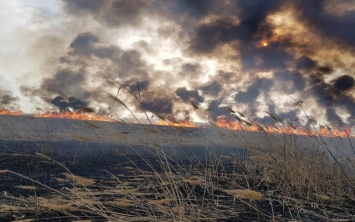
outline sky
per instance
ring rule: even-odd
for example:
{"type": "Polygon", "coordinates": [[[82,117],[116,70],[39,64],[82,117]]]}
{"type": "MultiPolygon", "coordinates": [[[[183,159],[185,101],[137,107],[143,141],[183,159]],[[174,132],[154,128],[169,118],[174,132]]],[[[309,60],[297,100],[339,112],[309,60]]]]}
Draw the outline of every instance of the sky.
{"type": "Polygon", "coordinates": [[[130,116],[129,111],[120,103],[115,103],[109,95],[116,95],[136,116],[144,118],[144,111],[151,117],[163,116],[172,119],[189,119],[193,121],[214,120],[221,116],[234,119],[227,107],[244,114],[250,120],[260,123],[270,123],[274,121],[266,112],[275,114],[285,121],[309,124],[339,126],[338,115],[346,125],[355,126],[355,11],[355,0],[322,0],[302,1],[280,0],[80,0],[13,0],[0,3],[0,109],[21,110],[27,113],[54,111],[76,110],[83,106],[92,107],[98,114],[106,114],[121,118],[130,116]],[[293,104],[302,100],[302,107],[313,121],[308,119],[300,108],[293,104]]]}

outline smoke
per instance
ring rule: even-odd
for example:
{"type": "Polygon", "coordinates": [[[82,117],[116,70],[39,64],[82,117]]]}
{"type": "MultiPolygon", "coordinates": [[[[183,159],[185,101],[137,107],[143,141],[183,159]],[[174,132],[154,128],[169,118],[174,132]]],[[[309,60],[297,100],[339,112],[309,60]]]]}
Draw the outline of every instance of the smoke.
{"type": "Polygon", "coordinates": [[[213,96],[214,97],[218,97],[219,94],[222,90],[222,86],[219,82],[215,81],[211,81],[213,82],[207,84],[203,86],[202,86],[201,90],[207,95],[213,96]]]}
{"type": "Polygon", "coordinates": [[[3,95],[1,96],[1,100],[0,104],[3,105],[8,105],[12,103],[13,102],[17,101],[18,99],[17,97],[13,97],[12,95],[5,94],[7,95],[3,95]]]}
{"type": "Polygon", "coordinates": [[[353,125],[355,122],[353,116],[355,114],[354,110],[355,106],[355,100],[353,95],[348,93],[354,89],[354,78],[348,75],[344,75],[327,82],[325,78],[330,73],[326,72],[317,72],[313,71],[310,75],[310,88],[308,92],[315,97],[318,104],[326,109],[326,117],[328,121],[334,125],[338,125],[339,121],[338,117],[334,114],[334,108],[339,108],[344,109],[351,115],[345,120],[353,125]],[[327,107],[332,106],[333,108],[327,107]]]}
{"type": "Polygon", "coordinates": [[[218,46],[224,43],[227,43],[241,37],[246,34],[242,30],[238,30],[238,26],[233,23],[233,18],[219,18],[209,23],[198,26],[197,30],[195,35],[191,41],[190,46],[190,50],[197,53],[210,53],[214,51],[218,46]]]}
{"type": "Polygon", "coordinates": [[[70,45],[70,49],[71,48],[75,51],[73,51],[75,54],[88,55],[93,53],[94,51],[92,48],[93,44],[99,42],[99,37],[98,37],[91,33],[87,32],[88,33],[82,33],[77,36],[70,45]]]}
{"type": "Polygon", "coordinates": [[[155,97],[154,99],[148,100],[144,100],[141,104],[141,105],[143,109],[154,113],[161,114],[172,114],[173,110],[173,108],[172,110],[173,105],[172,101],[168,98],[159,98],[155,97]]]}
{"type": "MultiPolygon", "coordinates": [[[[333,111],[338,111],[346,124],[354,124],[355,92],[354,84],[355,52],[355,17],[346,0],[335,1],[327,0],[302,1],[260,0],[191,0],[134,0],[130,1],[118,0],[58,0],[58,6],[61,11],[56,23],[50,25],[62,27],[49,32],[38,28],[38,43],[32,45],[33,54],[40,52],[46,58],[38,70],[39,84],[19,81],[19,91],[38,107],[76,110],[81,106],[89,105],[98,110],[121,117],[127,114],[125,110],[113,105],[107,94],[117,95],[132,111],[139,114],[143,109],[149,112],[174,116],[188,117],[197,120],[201,119],[200,114],[191,107],[190,100],[206,111],[212,120],[222,115],[228,118],[233,118],[225,107],[231,107],[248,114],[261,123],[272,122],[264,111],[276,114],[285,120],[292,121],[303,115],[292,103],[298,100],[304,100],[304,109],[311,115],[318,118],[318,124],[334,123],[338,121],[333,111]],[[50,50],[44,51],[40,43],[44,39],[58,39],[57,44],[49,45],[50,50]],[[129,88],[129,93],[123,86],[129,88]]],[[[16,96],[3,98],[4,102],[16,103],[16,96]]],[[[33,70],[30,75],[37,76],[33,70]]]]}
{"type": "Polygon", "coordinates": [[[312,60],[312,59],[305,56],[300,57],[302,58],[297,59],[297,62],[296,69],[300,70],[304,70],[308,71],[313,69],[315,68],[317,64],[316,61],[312,60]]]}
{"type": "Polygon", "coordinates": [[[13,95],[10,91],[6,90],[1,90],[0,88],[0,109],[6,109],[13,110],[18,109],[19,106],[17,102],[19,101],[19,98],[13,95]]]}
{"type": "Polygon", "coordinates": [[[299,13],[298,18],[306,22],[310,27],[312,31],[319,32],[321,36],[325,36],[349,45],[349,46],[354,47],[355,45],[355,30],[351,27],[354,27],[355,23],[355,15],[352,11],[346,12],[346,7],[352,6],[353,2],[351,1],[332,1],[314,0],[312,1],[300,1],[294,2],[299,13]],[[332,7],[336,11],[331,12],[332,7]],[[343,10],[345,13],[340,12],[343,10]]]}
{"type": "Polygon", "coordinates": [[[342,91],[346,91],[351,89],[354,88],[354,78],[352,76],[346,75],[345,75],[338,77],[334,82],[334,86],[337,88],[342,91]]]}
{"type": "Polygon", "coordinates": [[[199,94],[197,90],[187,90],[186,87],[181,87],[176,90],[176,95],[180,98],[186,102],[189,101],[193,101],[199,103],[203,102],[204,100],[205,99],[201,96],[199,94]]]}
{"type": "Polygon", "coordinates": [[[267,32],[269,28],[265,22],[265,19],[267,15],[278,8],[280,4],[278,0],[273,0],[269,1],[234,1],[228,5],[225,0],[224,10],[228,9],[228,7],[233,8],[240,14],[236,17],[226,14],[220,14],[214,19],[210,19],[207,23],[203,23],[197,26],[196,32],[191,42],[190,49],[196,52],[203,53],[212,52],[216,48],[222,44],[229,43],[235,41],[243,41],[244,44],[249,44],[254,41],[258,34],[258,32],[267,32]]]}
{"type": "Polygon", "coordinates": [[[322,66],[318,68],[318,72],[319,71],[324,74],[329,74],[333,72],[334,71],[332,67],[326,66],[322,66]]]}
{"type": "Polygon", "coordinates": [[[212,119],[216,119],[220,116],[225,116],[223,117],[231,118],[231,115],[229,110],[218,101],[215,100],[210,103],[207,109],[207,111],[211,113],[211,117],[212,119]]]}
{"type": "Polygon", "coordinates": [[[257,98],[259,97],[261,91],[269,91],[270,89],[273,85],[273,81],[270,79],[258,79],[258,80],[254,82],[248,87],[247,87],[246,91],[242,91],[237,93],[235,96],[235,100],[236,102],[245,103],[255,103],[257,98]]]}
{"type": "Polygon", "coordinates": [[[85,90],[83,86],[83,85],[85,81],[85,75],[83,71],[81,70],[77,72],[76,72],[72,70],[64,69],[62,70],[58,70],[55,74],[53,78],[50,78],[44,79],[40,89],[45,90],[43,91],[48,92],[56,94],[64,95],[69,94],[67,95],[85,94],[85,90]]]}
{"type": "Polygon", "coordinates": [[[71,14],[79,15],[82,13],[87,13],[92,14],[94,18],[108,26],[118,26],[128,24],[135,25],[139,23],[142,18],[144,13],[147,13],[147,10],[154,9],[149,7],[155,2],[151,0],[130,0],[132,1],[116,0],[64,0],[66,8],[71,14]]]}
{"type": "Polygon", "coordinates": [[[274,74],[274,78],[277,83],[276,87],[277,91],[283,92],[288,94],[292,94],[294,92],[298,92],[304,90],[306,87],[307,83],[301,72],[297,71],[292,71],[285,70],[281,71],[276,71],[274,74]]]}
{"type": "Polygon", "coordinates": [[[65,98],[61,96],[58,96],[56,97],[50,101],[51,103],[52,104],[59,108],[60,111],[69,111],[70,108],[77,111],[78,109],[79,111],[81,107],[87,107],[88,104],[85,102],[80,100],[80,99],[73,97],[65,98]]]}

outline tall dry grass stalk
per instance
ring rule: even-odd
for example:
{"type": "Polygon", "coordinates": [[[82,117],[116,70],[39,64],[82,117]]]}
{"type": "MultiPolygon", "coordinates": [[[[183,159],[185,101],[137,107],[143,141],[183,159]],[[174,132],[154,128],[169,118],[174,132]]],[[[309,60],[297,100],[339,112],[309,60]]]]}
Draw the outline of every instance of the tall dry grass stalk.
{"type": "MultiPolygon", "coordinates": [[[[126,171],[132,176],[118,175],[107,169],[103,171],[111,177],[110,181],[100,181],[73,174],[68,166],[38,152],[35,157],[52,163],[64,169],[63,178],[58,178],[59,182],[71,181],[70,186],[59,190],[10,170],[1,169],[0,174],[11,174],[33,182],[36,186],[18,185],[18,189],[47,189],[56,198],[54,203],[42,197],[20,200],[32,207],[42,207],[59,212],[78,221],[82,219],[94,221],[96,217],[106,221],[200,221],[233,220],[280,221],[287,220],[300,221],[309,218],[324,220],[353,218],[352,213],[344,211],[340,216],[326,209],[338,209],[346,205],[344,200],[355,200],[355,188],[354,165],[349,165],[336,157],[321,135],[311,136],[316,142],[314,147],[303,149],[296,136],[285,133],[276,136],[267,132],[262,125],[257,124],[268,148],[262,148],[249,142],[247,137],[231,131],[231,139],[225,140],[226,144],[232,144],[237,140],[246,140],[244,148],[248,155],[241,157],[241,153],[218,155],[212,138],[205,136],[205,156],[193,162],[181,161],[166,154],[163,148],[163,133],[153,128],[143,131],[146,153],[135,152],[140,161],[116,149],[117,155],[125,157],[127,161],[126,171]]],[[[121,88],[127,90],[141,105],[142,97],[126,85],[121,84],[116,96],[109,94],[110,98],[129,109],[118,97],[121,88]]],[[[240,112],[227,108],[244,125],[257,125],[245,120],[246,116],[240,112]]],[[[275,114],[266,112],[276,124],[283,124],[283,120],[275,114]]],[[[90,141],[83,135],[72,135],[84,142],[90,141]]],[[[191,106],[202,114],[201,108],[191,101],[191,106]]],[[[217,129],[221,137],[226,138],[225,131],[217,129]]],[[[19,201],[17,197],[7,196],[10,200],[19,201]]],[[[123,133],[118,133],[120,140],[124,137],[123,133]]],[[[295,104],[302,109],[302,102],[295,104]]],[[[181,139],[180,134],[176,134],[177,140],[181,139]]],[[[164,119],[160,114],[156,114],[159,118],[164,119]]],[[[144,111],[148,119],[148,113],[144,111]]]]}

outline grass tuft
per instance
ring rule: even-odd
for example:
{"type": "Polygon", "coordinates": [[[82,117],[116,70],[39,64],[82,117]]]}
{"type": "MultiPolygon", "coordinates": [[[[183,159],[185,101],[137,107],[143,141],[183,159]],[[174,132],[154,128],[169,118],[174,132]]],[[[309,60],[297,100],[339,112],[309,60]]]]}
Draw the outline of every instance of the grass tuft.
{"type": "Polygon", "coordinates": [[[261,200],[263,197],[264,196],[260,193],[256,191],[247,189],[242,189],[244,190],[223,190],[227,193],[234,196],[234,197],[239,198],[251,200],[261,200]]]}
{"type": "MultiPolygon", "coordinates": [[[[333,147],[331,139],[342,144],[351,143],[349,134],[347,142],[338,137],[324,139],[318,132],[302,136],[293,135],[282,131],[282,125],[288,125],[296,130],[299,124],[281,120],[277,115],[265,111],[273,121],[274,128],[280,129],[280,133],[272,134],[267,126],[246,119],[243,113],[225,107],[242,124],[256,128],[259,132],[232,131],[209,126],[199,129],[175,128],[145,126],[135,135],[127,125],[120,124],[121,129],[110,132],[112,136],[124,144],[132,138],[140,144],[136,146],[113,147],[110,143],[102,143],[102,147],[111,151],[105,160],[95,156],[83,156],[84,164],[80,160],[68,163],[50,157],[51,152],[31,154],[10,154],[1,159],[10,163],[9,167],[0,171],[7,180],[19,183],[10,185],[9,189],[0,193],[0,214],[11,220],[24,219],[29,215],[36,218],[40,215],[48,215],[70,221],[303,221],[353,221],[355,213],[355,163],[353,155],[338,159],[335,152],[343,147],[333,147]],[[176,155],[166,152],[171,145],[184,156],[176,155]],[[80,171],[92,173],[92,179],[80,176],[80,171]],[[304,147],[299,138],[309,141],[310,146],[304,147]],[[28,167],[22,173],[14,172],[24,166],[28,167]],[[43,170],[44,179],[34,174],[43,170]],[[32,185],[23,185],[25,181],[31,182],[32,185]],[[10,176],[16,176],[21,180],[15,180],[10,176]],[[30,174],[23,173],[28,169],[30,174]],[[198,139],[193,133],[199,134],[198,139]]],[[[72,134],[72,139],[79,140],[84,144],[92,141],[87,135],[72,134]]],[[[103,125],[85,121],[85,124],[98,130],[104,129],[103,125]]],[[[142,98],[127,86],[120,85],[131,93],[140,103],[142,98]]],[[[108,93],[109,98],[129,109],[119,98],[108,93]]],[[[197,112],[204,113],[193,101],[189,102],[197,112]]],[[[162,120],[166,120],[163,115],[152,113],[162,120]]],[[[302,109],[302,101],[294,104],[302,109]]],[[[315,128],[314,123],[307,121],[315,128]]]]}
{"type": "Polygon", "coordinates": [[[36,187],[32,186],[26,186],[20,185],[18,186],[14,186],[17,188],[25,190],[33,190],[38,189],[36,187]]]}
{"type": "Polygon", "coordinates": [[[91,186],[95,184],[95,180],[91,179],[89,179],[76,175],[68,173],[63,173],[63,175],[74,182],[74,184],[78,185],[87,186],[91,186]]]}

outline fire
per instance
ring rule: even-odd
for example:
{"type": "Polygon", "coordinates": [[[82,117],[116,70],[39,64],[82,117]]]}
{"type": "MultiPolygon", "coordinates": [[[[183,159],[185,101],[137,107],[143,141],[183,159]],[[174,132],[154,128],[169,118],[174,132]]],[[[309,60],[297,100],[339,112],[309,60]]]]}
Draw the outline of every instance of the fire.
{"type": "Polygon", "coordinates": [[[49,118],[54,118],[73,119],[83,120],[98,121],[113,122],[117,122],[117,120],[107,117],[103,115],[99,115],[92,113],[76,112],[67,111],[63,112],[47,112],[40,114],[40,113],[32,115],[36,117],[49,118]]]}
{"type": "Polygon", "coordinates": [[[257,48],[262,48],[270,46],[270,42],[273,42],[270,40],[262,40],[258,42],[255,44],[256,49],[257,48]]]}
{"type": "MultiPolygon", "coordinates": [[[[231,130],[240,131],[259,132],[292,135],[314,136],[335,137],[347,137],[352,135],[349,127],[344,130],[332,130],[329,128],[322,127],[316,131],[313,131],[302,126],[296,127],[292,125],[288,126],[280,126],[272,125],[268,126],[252,123],[246,121],[242,122],[232,121],[227,120],[225,117],[217,118],[217,121],[213,123],[215,126],[231,130]]],[[[91,121],[118,122],[116,119],[110,118],[106,116],[92,113],[78,112],[64,111],[66,112],[49,112],[33,114],[32,116],[42,118],[54,118],[71,119],[91,121]]],[[[175,121],[163,120],[152,123],[155,125],[170,126],[183,127],[187,127],[196,128],[201,126],[195,123],[191,122],[187,119],[181,121],[175,121]]],[[[0,115],[9,115],[16,116],[25,115],[22,111],[12,111],[0,109],[0,115]]]]}
{"type": "MultiPolygon", "coordinates": [[[[99,115],[92,113],[76,112],[66,111],[64,112],[52,112],[38,113],[31,115],[33,116],[43,118],[56,118],[71,119],[86,120],[95,121],[116,122],[117,120],[108,117],[103,115],[99,115]]],[[[23,112],[19,111],[11,111],[3,109],[0,109],[0,115],[9,115],[16,116],[25,115],[23,112]]]]}
{"type": "Polygon", "coordinates": [[[232,130],[237,130],[253,132],[261,132],[272,133],[292,135],[315,136],[334,137],[344,137],[351,136],[350,128],[346,128],[345,130],[333,130],[323,127],[316,131],[313,131],[302,126],[295,127],[293,126],[278,126],[274,125],[266,126],[262,126],[258,124],[250,124],[252,123],[245,124],[234,121],[229,121],[225,118],[221,117],[214,124],[221,128],[226,128],[232,130]]]}
{"type": "Polygon", "coordinates": [[[258,48],[263,48],[268,47],[273,43],[280,41],[280,40],[275,34],[274,36],[263,38],[255,44],[255,47],[258,48]]]}
{"type": "Polygon", "coordinates": [[[192,127],[196,128],[199,126],[195,123],[193,123],[186,119],[185,120],[178,122],[172,122],[164,120],[158,121],[160,122],[156,122],[153,124],[158,125],[170,126],[185,127],[192,127]]]}
{"type": "Polygon", "coordinates": [[[24,115],[24,113],[20,111],[15,111],[13,112],[8,110],[2,109],[0,109],[0,115],[15,115],[13,116],[20,115],[24,115]]]}

